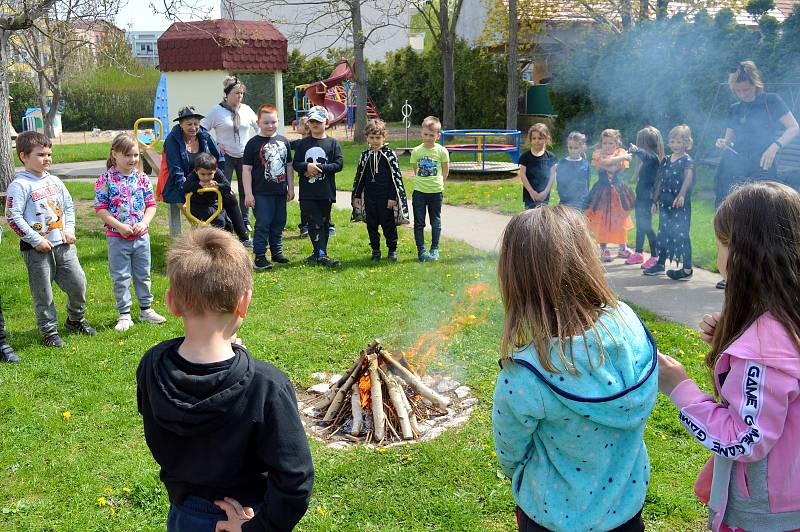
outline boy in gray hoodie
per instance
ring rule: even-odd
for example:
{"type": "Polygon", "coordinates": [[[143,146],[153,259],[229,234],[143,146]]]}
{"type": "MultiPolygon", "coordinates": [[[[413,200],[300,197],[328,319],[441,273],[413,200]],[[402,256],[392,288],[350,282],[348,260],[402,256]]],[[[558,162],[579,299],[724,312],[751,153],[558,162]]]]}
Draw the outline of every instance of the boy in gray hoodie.
{"type": "Polygon", "coordinates": [[[58,334],[58,324],[51,286],[53,281],[67,294],[67,319],[64,325],[68,330],[89,335],[97,334],[85,319],[85,302],[86,278],[77,256],[75,245],[75,211],[70,193],[59,178],[47,172],[52,160],[51,140],[37,132],[24,132],[17,137],[16,151],[26,170],[17,173],[7,190],[6,215],[9,226],[20,238],[20,248],[28,273],[28,277],[38,328],[42,335],[44,345],[50,347],[65,347],[65,343],[58,334]]]}

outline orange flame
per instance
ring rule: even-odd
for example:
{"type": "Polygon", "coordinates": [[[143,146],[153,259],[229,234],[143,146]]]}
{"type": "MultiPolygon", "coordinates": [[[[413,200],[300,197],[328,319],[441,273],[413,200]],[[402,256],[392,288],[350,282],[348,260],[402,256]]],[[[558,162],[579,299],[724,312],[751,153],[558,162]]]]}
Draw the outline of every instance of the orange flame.
{"type": "Polygon", "coordinates": [[[371,404],[371,381],[370,377],[368,373],[364,373],[359,380],[358,385],[360,400],[361,407],[364,408],[371,404]]]}
{"type": "Polygon", "coordinates": [[[457,333],[466,326],[473,325],[486,319],[488,315],[488,308],[476,315],[478,305],[481,301],[494,299],[495,296],[487,283],[477,283],[466,287],[464,294],[465,298],[453,313],[450,321],[440,326],[435,330],[426,333],[419,337],[415,345],[403,353],[409,363],[414,364],[420,372],[434,359],[437,352],[442,347],[457,333]]]}

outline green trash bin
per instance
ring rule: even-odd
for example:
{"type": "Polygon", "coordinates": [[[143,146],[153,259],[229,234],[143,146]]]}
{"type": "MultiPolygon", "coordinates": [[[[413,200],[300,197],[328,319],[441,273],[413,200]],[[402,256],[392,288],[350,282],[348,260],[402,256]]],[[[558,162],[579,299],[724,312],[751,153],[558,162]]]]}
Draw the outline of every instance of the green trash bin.
{"type": "Polygon", "coordinates": [[[549,96],[549,84],[541,84],[537,85],[529,85],[526,96],[526,114],[531,115],[555,115],[557,114],[551,104],[549,96]]]}

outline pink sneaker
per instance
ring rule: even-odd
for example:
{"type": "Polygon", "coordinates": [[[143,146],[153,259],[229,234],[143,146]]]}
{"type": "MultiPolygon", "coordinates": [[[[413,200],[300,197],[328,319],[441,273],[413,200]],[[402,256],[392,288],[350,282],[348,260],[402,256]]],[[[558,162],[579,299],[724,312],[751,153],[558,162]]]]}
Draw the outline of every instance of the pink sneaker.
{"type": "Polygon", "coordinates": [[[646,269],[651,267],[657,263],[658,259],[657,257],[653,256],[651,256],[648,260],[644,262],[641,266],[642,269],[646,269]]]}
{"type": "Polygon", "coordinates": [[[606,250],[602,250],[601,257],[601,261],[604,262],[611,262],[614,260],[609,249],[604,249],[606,250]]]}
{"type": "Polygon", "coordinates": [[[628,265],[640,264],[644,262],[644,258],[642,254],[643,253],[634,252],[626,259],[625,264],[628,265]]]}
{"type": "Polygon", "coordinates": [[[618,250],[617,258],[625,258],[625,259],[629,258],[632,254],[631,250],[626,247],[627,248],[622,248],[618,250]]]}

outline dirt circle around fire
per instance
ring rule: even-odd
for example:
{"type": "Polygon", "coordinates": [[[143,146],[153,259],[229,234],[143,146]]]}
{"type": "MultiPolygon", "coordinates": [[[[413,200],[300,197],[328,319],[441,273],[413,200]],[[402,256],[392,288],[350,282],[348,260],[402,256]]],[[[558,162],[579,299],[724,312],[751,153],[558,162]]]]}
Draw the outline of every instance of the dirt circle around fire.
{"type": "MultiPolygon", "coordinates": [[[[304,428],[308,436],[325,444],[327,448],[344,450],[357,446],[370,448],[391,447],[434,440],[448,430],[460,427],[467,423],[478,401],[469,387],[447,376],[438,374],[428,374],[420,378],[423,384],[448,401],[447,406],[436,404],[428,399],[416,394],[409,404],[412,408],[411,417],[415,418],[411,432],[412,437],[404,438],[400,427],[393,428],[389,422],[382,441],[376,441],[371,407],[365,407],[362,411],[361,429],[354,436],[352,408],[346,414],[337,416],[333,421],[323,421],[327,408],[317,408],[321,401],[341,379],[343,375],[319,372],[312,375],[319,383],[307,389],[297,390],[298,406],[304,428]]],[[[405,388],[412,393],[407,384],[403,383],[405,388]]]]}

